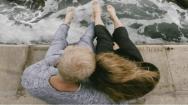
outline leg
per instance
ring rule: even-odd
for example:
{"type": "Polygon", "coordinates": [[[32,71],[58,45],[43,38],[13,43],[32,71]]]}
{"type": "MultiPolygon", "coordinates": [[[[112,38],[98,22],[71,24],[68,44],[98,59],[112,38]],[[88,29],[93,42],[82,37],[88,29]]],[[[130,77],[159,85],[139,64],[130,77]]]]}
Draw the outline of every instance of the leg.
{"type": "Polygon", "coordinates": [[[132,60],[139,61],[143,61],[143,59],[140,52],[139,51],[132,41],[130,39],[128,35],[128,32],[127,31],[120,20],[119,19],[116,14],[115,8],[113,6],[109,5],[108,4],[107,9],[108,11],[114,24],[115,29],[116,28],[113,34],[113,38],[115,42],[119,45],[120,49],[119,51],[123,53],[121,54],[125,54],[123,55],[126,56],[132,60]]]}
{"type": "Polygon", "coordinates": [[[83,36],[81,37],[79,43],[78,41],[78,45],[83,46],[84,46],[88,47],[94,51],[95,51],[94,48],[94,44],[93,43],[95,35],[94,32],[94,23],[90,23],[90,26],[89,24],[88,28],[83,36]]]}
{"type": "Polygon", "coordinates": [[[97,54],[105,52],[113,52],[113,41],[111,36],[107,29],[105,27],[103,22],[101,18],[101,10],[100,5],[98,1],[99,0],[94,0],[93,5],[93,14],[95,22],[95,34],[97,37],[97,41],[96,52],[97,54]]]}
{"type": "Polygon", "coordinates": [[[115,29],[121,27],[123,27],[124,26],[117,16],[116,14],[116,10],[115,9],[112,5],[108,5],[107,8],[108,13],[109,13],[114,25],[114,27],[115,29]]]}
{"type": "Polygon", "coordinates": [[[126,27],[120,27],[116,29],[115,30],[113,34],[113,38],[114,40],[118,45],[120,49],[119,50],[122,55],[123,56],[129,58],[131,60],[135,61],[142,62],[143,60],[142,56],[138,49],[130,39],[128,36],[128,33],[126,29],[124,28],[126,27]]]}
{"type": "Polygon", "coordinates": [[[101,18],[101,11],[102,13],[101,7],[99,3],[99,0],[93,0],[93,16],[95,23],[95,25],[104,25],[104,24],[101,18]]]}
{"type": "Polygon", "coordinates": [[[105,52],[114,52],[113,47],[113,41],[111,36],[107,29],[103,26],[101,25],[96,25],[95,28],[95,34],[97,37],[97,41],[96,52],[97,54],[105,52]]]}

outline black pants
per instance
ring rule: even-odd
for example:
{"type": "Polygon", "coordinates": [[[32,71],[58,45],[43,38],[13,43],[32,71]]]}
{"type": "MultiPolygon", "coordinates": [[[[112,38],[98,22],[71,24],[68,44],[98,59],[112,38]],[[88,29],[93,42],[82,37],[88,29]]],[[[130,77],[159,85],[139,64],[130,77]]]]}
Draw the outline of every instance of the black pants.
{"type": "Polygon", "coordinates": [[[97,41],[96,52],[97,54],[102,53],[109,52],[113,52],[125,58],[128,58],[130,60],[139,62],[143,62],[143,59],[138,49],[137,48],[130,39],[128,35],[128,33],[125,27],[120,27],[116,29],[115,30],[112,36],[111,36],[109,32],[105,27],[106,26],[100,25],[96,25],[95,28],[95,34],[97,37],[97,41]],[[119,46],[120,48],[117,50],[113,50],[113,42],[116,42],[119,46]]]}

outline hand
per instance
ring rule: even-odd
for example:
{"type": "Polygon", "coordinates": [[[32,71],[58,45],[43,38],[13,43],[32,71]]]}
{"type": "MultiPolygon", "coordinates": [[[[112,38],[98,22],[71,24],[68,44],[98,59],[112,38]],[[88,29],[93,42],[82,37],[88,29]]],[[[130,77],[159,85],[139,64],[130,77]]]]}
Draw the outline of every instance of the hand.
{"type": "Polygon", "coordinates": [[[115,42],[114,41],[113,49],[116,50],[120,48],[118,44],[115,42]]]}

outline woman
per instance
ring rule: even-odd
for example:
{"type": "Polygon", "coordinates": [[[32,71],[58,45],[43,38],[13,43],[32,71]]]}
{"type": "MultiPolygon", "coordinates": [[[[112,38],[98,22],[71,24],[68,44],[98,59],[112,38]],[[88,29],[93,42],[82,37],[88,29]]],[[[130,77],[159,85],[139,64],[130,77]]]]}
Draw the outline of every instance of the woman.
{"type": "Polygon", "coordinates": [[[115,29],[115,30],[112,37],[105,27],[103,22],[101,18],[101,10],[100,5],[97,0],[95,0],[95,10],[96,12],[94,17],[95,23],[95,34],[97,37],[97,44],[96,48],[97,58],[97,65],[96,70],[92,75],[90,78],[92,83],[95,88],[99,90],[104,92],[116,102],[120,102],[125,100],[129,100],[144,96],[146,94],[152,90],[156,85],[159,81],[160,76],[157,67],[150,63],[148,63],[144,62],[142,57],[139,51],[129,38],[127,30],[125,28],[122,23],[118,18],[116,14],[115,8],[111,5],[107,5],[107,10],[113,22],[115,29]],[[113,47],[113,43],[114,41],[118,44],[119,48],[118,50],[114,50],[113,47]]]}
{"type": "Polygon", "coordinates": [[[68,46],[68,44],[66,40],[67,34],[71,21],[74,16],[74,12],[73,8],[68,9],[64,22],[57,31],[50,47],[48,50],[44,60],[32,65],[25,70],[22,77],[22,85],[30,94],[43,100],[50,104],[110,104],[114,102],[102,92],[96,91],[98,90],[93,89],[87,81],[81,82],[86,79],[92,74],[95,68],[95,58],[93,50],[94,29],[94,25],[92,22],[91,24],[84,35],[83,35],[78,43],[72,45],[72,44],[68,46]]]}

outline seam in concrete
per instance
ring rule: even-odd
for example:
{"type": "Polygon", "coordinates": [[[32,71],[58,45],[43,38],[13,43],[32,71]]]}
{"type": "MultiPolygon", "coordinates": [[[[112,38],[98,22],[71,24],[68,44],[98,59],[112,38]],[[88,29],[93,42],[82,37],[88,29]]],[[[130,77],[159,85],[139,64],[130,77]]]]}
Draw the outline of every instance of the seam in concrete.
{"type": "Polygon", "coordinates": [[[171,88],[174,90],[171,92],[175,94],[176,93],[176,89],[174,84],[175,82],[173,78],[173,76],[170,69],[170,66],[168,52],[174,49],[170,46],[167,47],[164,45],[161,46],[165,49],[165,53],[167,58],[167,62],[168,66],[167,64],[168,68],[168,71],[170,75],[171,81],[169,82],[173,82],[169,84],[171,84],[171,88]]]}
{"type": "MultiPolygon", "coordinates": [[[[16,94],[19,99],[22,95],[23,97],[25,93],[24,90],[24,89],[21,84],[21,76],[19,82],[19,83],[16,94]]],[[[25,47],[27,48],[27,51],[24,53],[26,53],[26,57],[24,63],[22,67],[22,71],[21,75],[22,75],[24,70],[26,67],[28,60],[28,58],[30,54],[30,47],[29,46],[25,47]]]]}
{"type": "Polygon", "coordinates": [[[32,50],[32,45],[28,45],[28,50],[27,57],[27,61],[25,62],[24,69],[27,67],[30,62],[30,57],[32,54],[31,55],[32,51],[31,48],[32,50]]]}

